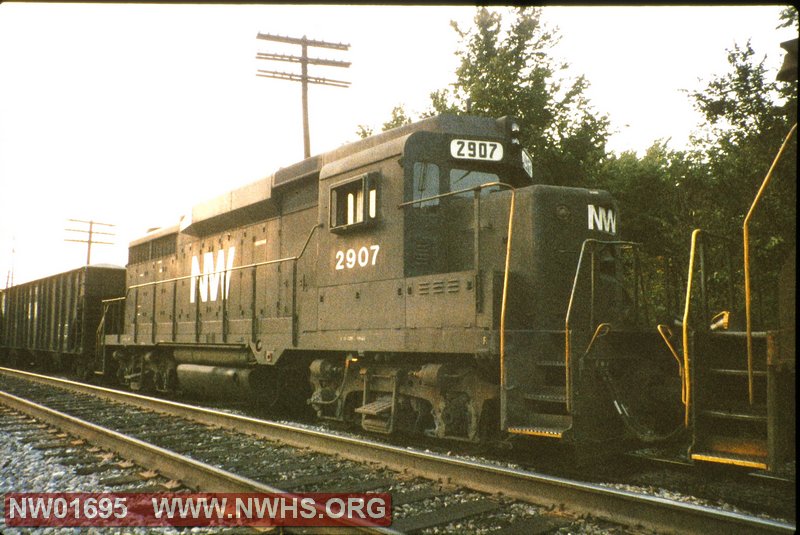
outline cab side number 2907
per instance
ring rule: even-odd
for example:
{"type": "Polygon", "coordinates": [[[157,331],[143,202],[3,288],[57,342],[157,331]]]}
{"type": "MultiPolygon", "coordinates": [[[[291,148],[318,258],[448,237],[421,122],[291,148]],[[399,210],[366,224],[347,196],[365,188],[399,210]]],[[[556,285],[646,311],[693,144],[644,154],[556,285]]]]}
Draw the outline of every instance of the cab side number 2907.
{"type": "Polygon", "coordinates": [[[380,247],[379,245],[371,245],[369,246],[364,246],[358,249],[354,249],[340,250],[335,253],[336,263],[335,270],[351,269],[357,267],[365,267],[369,265],[376,265],[377,258],[380,247]]]}

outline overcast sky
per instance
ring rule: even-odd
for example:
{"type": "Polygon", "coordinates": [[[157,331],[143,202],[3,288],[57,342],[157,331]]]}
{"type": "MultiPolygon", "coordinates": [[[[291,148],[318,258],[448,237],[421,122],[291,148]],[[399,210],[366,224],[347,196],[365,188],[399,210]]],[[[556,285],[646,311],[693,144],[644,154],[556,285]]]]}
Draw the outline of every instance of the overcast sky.
{"type": "MultiPolygon", "coordinates": [[[[349,89],[311,85],[309,92],[311,147],[313,155],[354,140],[360,123],[378,130],[396,104],[414,115],[428,108],[428,94],[455,81],[457,36],[448,23],[455,19],[462,28],[469,26],[476,8],[464,6],[352,6],[64,4],[2,3],[0,13],[0,288],[13,264],[16,283],[79,267],[86,259],[85,245],[66,242],[69,218],[115,223],[116,246],[95,246],[91,261],[125,265],[127,244],[150,227],[173,224],[196,203],[265,176],[303,158],[300,84],[256,77],[256,69],[297,70],[295,65],[255,60],[256,52],[298,53],[297,48],[255,39],[259,32],[349,43],[349,52],[310,48],[310,56],[353,62],[349,69],[312,67],[309,74],[353,82],[349,89]]],[[[609,149],[643,151],[656,140],[670,138],[670,148],[682,148],[699,121],[682,89],[698,89],[714,75],[727,72],[726,49],[751,39],[756,52],[776,71],[783,58],[780,42],[797,36],[790,30],[776,30],[781,6],[732,7],[544,7],[543,21],[559,28],[563,40],[553,55],[571,64],[570,76],[585,75],[591,85],[588,93],[597,112],[609,114],[615,134],[609,142],[609,149]]]]}

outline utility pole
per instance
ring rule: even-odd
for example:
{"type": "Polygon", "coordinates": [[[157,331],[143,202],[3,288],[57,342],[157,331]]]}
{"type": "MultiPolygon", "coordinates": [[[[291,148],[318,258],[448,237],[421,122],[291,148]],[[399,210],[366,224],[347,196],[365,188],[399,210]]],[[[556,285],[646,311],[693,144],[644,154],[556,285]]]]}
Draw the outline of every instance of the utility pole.
{"type": "Polygon", "coordinates": [[[256,76],[293,81],[298,81],[302,83],[302,102],[304,145],[304,158],[310,158],[310,141],[308,111],[308,83],[347,88],[351,85],[349,81],[334,80],[308,75],[308,64],[335,67],[347,68],[352,64],[348,62],[308,57],[308,47],[326,48],[345,51],[349,49],[350,44],[334,43],[308,39],[304,36],[300,38],[258,33],[257,38],[270,41],[297,45],[301,45],[301,56],[294,56],[271,53],[257,53],[256,59],[300,63],[301,69],[301,75],[284,72],[258,69],[256,76]]]}
{"type": "Polygon", "coordinates": [[[69,228],[64,230],[71,232],[87,233],[87,239],[64,239],[69,242],[87,243],[87,251],[86,266],[90,265],[91,253],[92,244],[104,244],[113,245],[113,242],[101,241],[94,239],[95,234],[96,235],[116,236],[111,232],[98,231],[94,229],[95,225],[99,225],[105,227],[113,227],[116,225],[98,222],[90,220],[88,221],[72,219],[68,219],[69,222],[79,223],[88,225],[88,229],[73,229],[69,228]]]}

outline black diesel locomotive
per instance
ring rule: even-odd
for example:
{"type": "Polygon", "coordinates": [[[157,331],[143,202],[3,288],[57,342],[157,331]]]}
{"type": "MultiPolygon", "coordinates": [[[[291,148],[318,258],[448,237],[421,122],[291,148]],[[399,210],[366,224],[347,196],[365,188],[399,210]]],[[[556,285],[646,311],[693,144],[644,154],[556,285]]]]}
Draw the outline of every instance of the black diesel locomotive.
{"type": "MultiPolygon", "coordinates": [[[[688,427],[699,460],[741,460],[762,468],[777,458],[773,431],[724,427],[708,419],[701,394],[693,406],[688,393],[703,376],[703,359],[693,356],[692,367],[666,326],[646,326],[634,245],[619,240],[618,206],[607,192],[534,183],[534,161],[519,144],[516,120],[441,115],[374,136],[303,161],[196,207],[172,227],[159,229],[130,244],[125,294],[106,301],[95,347],[84,355],[93,371],[135,389],[249,398],[276,411],[311,407],[321,419],[351,423],[376,433],[406,432],[469,442],[515,435],[562,442],[589,451],[609,448],[629,437],[655,441],[688,427]]],[[[751,416],[728,410],[729,421],[754,420],[751,416]]],[[[786,394],[776,389],[770,399],[786,394]]]]}
{"type": "Polygon", "coordinates": [[[216,395],[251,395],[267,405],[311,405],[321,418],[353,422],[374,433],[414,432],[442,438],[474,441],[500,431],[590,443],[614,440],[624,435],[620,412],[631,418],[637,403],[648,406],[647,418],[663,427],[675,422],[677,394],[662,387],[677,374],[676,364],[658,337],[638,337],[635,346],[620,334],[636,322],[634,305],[620,277],[617,208],[608,192],[533,184],[533,161],[517,140],[519,125],[512,119],[441,116],[378,135],[306,160],[199,206],[177,226],[157,231],[131,244],[122,335],[105,338],[99,370],[115,370],[120,379],[136,388],[181,389],[216,395]],[[629,402],[609,396],[609,385],[632,398],[629,402]]]}

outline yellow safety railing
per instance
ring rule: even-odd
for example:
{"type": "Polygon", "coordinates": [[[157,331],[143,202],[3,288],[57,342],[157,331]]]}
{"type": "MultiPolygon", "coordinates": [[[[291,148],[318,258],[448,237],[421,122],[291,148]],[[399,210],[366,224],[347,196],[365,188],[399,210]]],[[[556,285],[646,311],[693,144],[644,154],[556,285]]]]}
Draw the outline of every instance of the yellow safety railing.
{"type": "Polygon", "coordinates": [[[774,171],[790,140],[797,128],[797,123],[790,130],[774,159],[772,164],[760,187],[743,223],[743,243],[744,265],[745,300],[746,332],[747,354],[748,386],[749,404],[754,405],[754,389],[753,356],[751,305],[749,244],[749,225],[758,204],[771,180],[774,171]]]}
{"type": "MultiPolygon", "coordinates": [[[[701,278],[701,295],[705,312],[704,318],[707,318],[709,305],[705,287],[705,268],[703,258],[705,254],[705,242],[710,237],[727,241],[725,238],[708,233],[700,229],[695,229],[691,236],[691,240],[683,316],[681,321],[682,329],[682,365],[681,359],[670,341],[671,333],[667,325],[658,325],[658,331],[679,364],[682,382],[682,402],[685,406],[685,427],[689,426],[692,396],[691,385],[691,372],[690,337],[689,332],[692,309],[692,298],[696,259],[700,257],[699,273],[701,278]]],[[[711,320],[710,330],[727,329],[730,317],[730,311],[724,310],[714,316],[711,320]]],[[[727,306],[732,306],[734,298],[732,287],[727,306]]],[[[734,277],[728,261],[731,272],[729,276],[734,277]]]]}
{"type": "Polygon", "coordinates": [[[684,374],[683,363],[677,351],[671,342],[671,338],[673,335],[669,327],[663,323],[656,326],[658,332],[666,344],[670,352],[678,365],[678,372],[681,379],[681,400],[685,407],[687,403],[686,394],[686,381],[684,374]]]}
{"type": "Polygon", "coordinates": [[[682,400],[685,406],[685,418],[684,423],[685,427],[689,427],[691,406],[691,384],[689,340],[689,324],[694,267],[698,238],[702,232],[701,229],[695,229],[691,236],[690,254],[684,310],[682,321],[683,368],[682,400]]]}

